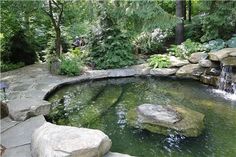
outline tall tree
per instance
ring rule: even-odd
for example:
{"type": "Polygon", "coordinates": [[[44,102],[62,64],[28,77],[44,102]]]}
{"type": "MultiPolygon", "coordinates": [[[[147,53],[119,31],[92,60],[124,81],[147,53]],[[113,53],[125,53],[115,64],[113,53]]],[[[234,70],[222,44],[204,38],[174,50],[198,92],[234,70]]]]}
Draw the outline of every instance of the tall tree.
{"type": "Polygon", "coordinates": [[[61,28],[60,28],[62,20],[62,16],[64,11],[65,3],[66,3],[65,1],[55,0],[48,0],[48,3],[45,4],[45,8],[44,10],[46,14],[50,17],[52,24],[56,34],[55,39],[56,55],[59,57],[62,51],[61,33],[61,28]]]}
{"type": "Polygon", "coordinates": [[[189,0],[188,3],[188,18],[189,22],[191,22],[192,10],[192,4],[191,0],[189,0]]]}
{"type": "Polygon", "coordinates": [[[176,27],[176,42],[177,44],[181,44],[184,40],[184,22],[183,7],[183,0],[176,0],[176,16],[180,18],[181,20],[182,21],[178,23],[176,27]]]}

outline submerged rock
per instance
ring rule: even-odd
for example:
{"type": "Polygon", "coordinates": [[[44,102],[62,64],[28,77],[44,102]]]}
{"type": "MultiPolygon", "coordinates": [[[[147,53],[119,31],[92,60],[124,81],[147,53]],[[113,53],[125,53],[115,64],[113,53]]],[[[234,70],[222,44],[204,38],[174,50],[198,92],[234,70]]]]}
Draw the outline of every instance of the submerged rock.
{"type": "Polygon", "coordinates": [[[103,133],[102,131],[91,129],[71,127],[69,126],[60,126],[49,123],[45,123],[44,125],[37,129],[34,133],[32,137],[31,146],[31,153],[33,157],[96,157],[101,157],[108,152],[111,146],[111,141],[108,136],[103,133]]]}
{"type": "Polygon", "coordinates": [[[172,106],[167,106],[148,104],[144,104],[142,105],[141,105],[136,108],[129,111],[127,117],[128,123],[132,126],[136,128],[145,129],[151,132],[165,135],[172,134],[180,134],[189,137],[196,137],[200,135],[204,127],[204,114],[189,109],[184,107],[172,106]]]}

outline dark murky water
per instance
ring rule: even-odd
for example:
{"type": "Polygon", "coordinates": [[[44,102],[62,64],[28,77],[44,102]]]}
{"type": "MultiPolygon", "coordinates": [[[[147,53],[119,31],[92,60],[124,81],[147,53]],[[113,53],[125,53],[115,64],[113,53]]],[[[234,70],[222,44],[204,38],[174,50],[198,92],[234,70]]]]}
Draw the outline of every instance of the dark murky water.
{"type": "Polygon", "coordinates": [[[53,104],[53,109],[49,117],[54,123],[66,125],[80,126],[99,129],[106,133],[113,141],[111,151],[123,153],[141,157],[236,157],[236,102],[225,99],[213,93],[211,87],[206,86],[194,81],[187,80],[159,79],[151,78],[135,78],[113,79],[83,83],[71,86],[67,86],[58,91],[49,99],[53,104]],[[165,136],[151,133],[147,131],[134,129],[128,126],[126,122],[126,115],[127,111],[144,103],[149,103],[165,105],[167,104],[182,105],[205,114],[205,129],[202,135],[196,138],[189,138],[178,136],[165,136]]]}

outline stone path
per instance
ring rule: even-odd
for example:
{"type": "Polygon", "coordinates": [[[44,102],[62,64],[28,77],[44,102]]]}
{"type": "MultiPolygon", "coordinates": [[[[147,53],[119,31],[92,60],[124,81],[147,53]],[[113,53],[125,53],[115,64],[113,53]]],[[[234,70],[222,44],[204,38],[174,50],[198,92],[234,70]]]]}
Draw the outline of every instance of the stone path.
{"type": "MultiPolygon", "coordinates": [[[[28,66],[19,69],[7,72],[1,73],[1,81],[5,82],[10,85],[6,91],[8,100],[7,104],[9,111],[9,117],[1,118],[1,143],[6,149],[2,157],[30,157],[30,146],[32,134],[34,130],[41,126],[46,121],[42,115],[48,113],[50,108],[50,104],[43,100],[46,94],[62,84],[66,83],[70,83],[77,82],[81,80],[105,78],[110,77],[121,77],[139,75],[146,75],[146,73],[149,73],[149,68],[146,68],[146,66],[135,66],[131,68],[123,70],[119,69],[111,70],[100,70],[86,71],[83,75],[75,77],[57,76],[49,73],[48,68],[46,64],[36,64],[28,66]]],[[[108,157],[112,156],[122,157],[122,154],[118,155],[113,153],[108,153],[108,157]]]]}

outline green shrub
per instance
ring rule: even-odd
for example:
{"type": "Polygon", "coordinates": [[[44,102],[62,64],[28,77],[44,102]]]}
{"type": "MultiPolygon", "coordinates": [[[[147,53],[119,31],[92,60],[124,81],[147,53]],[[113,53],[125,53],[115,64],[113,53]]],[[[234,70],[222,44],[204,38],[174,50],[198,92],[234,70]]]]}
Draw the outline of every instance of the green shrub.
{"type": "Polygon", "coordinates": [[[67,56],[63,56],[61,57],[60,70],[60,74],[65,75],[71,76],[75,76],[80,74],[82,69],[82,64],[83,66],[82,62],[79,57],[73,55],[69,55],[67,56]]]}
{"type": "Polygon", "coordinates": [[[101,16],[99,29],[97,31],[93,31],[90,36],[89,44],[91,61],[95,65],[97,69],[101,69],[118,68],[133,64],[134,62],[134,56],[132,52],[132,46],[130,41],[127,35],[120,30],[114,22],[109,16],[106,11],[103,11],[101,16]]]}
{"type": "Polygon", "coordinates": [[[1,73],[2,72],[4,72],[16,69],[20,68],[26,65],[22,62],[16,63],[6,63],[0,62],[1,73]]]}
{"type": "Polygon", "coordinates": [[[150,56],[150,59],[149,57],[148,62],[149,66],[151,66],[153,68],[167,68],[169,67],[171,63],[169,57],[165,55],[157,54],[155,55],[150,56]]]}
{"type": "Polygon", "coordinates": [[[208,51],[216,51],[222,49],[226,47],[226,45],[224,41],[225,40],[219,39],[215,39],[217,40],[212,40],[207,43],[203,45],[208,51]]]}
{"type": "Polygon", "coordinates": [[[171,46],[168,50],[169,54],[178,57],[185,59],[186,59],[193,53],[201,51],[206,51],[206,48],[201,44],[197,42],[193,42],[189,39],[186,40],[186,41],[179,45],[171,45],[171,46]]]}
{"type": "Polygon", "coordinates": [[[236,34],[226,42],[227,46],[231,48],[236,48],[236,34]]]}
{"type": "Polygon", "coordinates": [[[167,30],[162,30],[158,28],[151,32],[144,32],[139,35],[134,41],[133,43],[135,46],[136,50],[138,50],[138,52],[145,53],[147,53],[159,51],[159,52],[163,50],[164,49],[164,45],[167,39],[172,35],[171,31],[167,30]]]}
{"type": "Polygon", "coordinates": [[[15,63],[22,62],[26,65],[33,64],[36,60],[37,62],[37,56],[36,52],[34,48],[27,37],[25,35],[23,31],[18,31],[20,32],[15,33],[13,37],[11,37],[7,46],[9,48],[8,53],[6,56],[3,56],[3,59],[8,61],[12,63],[15,63]]]}

